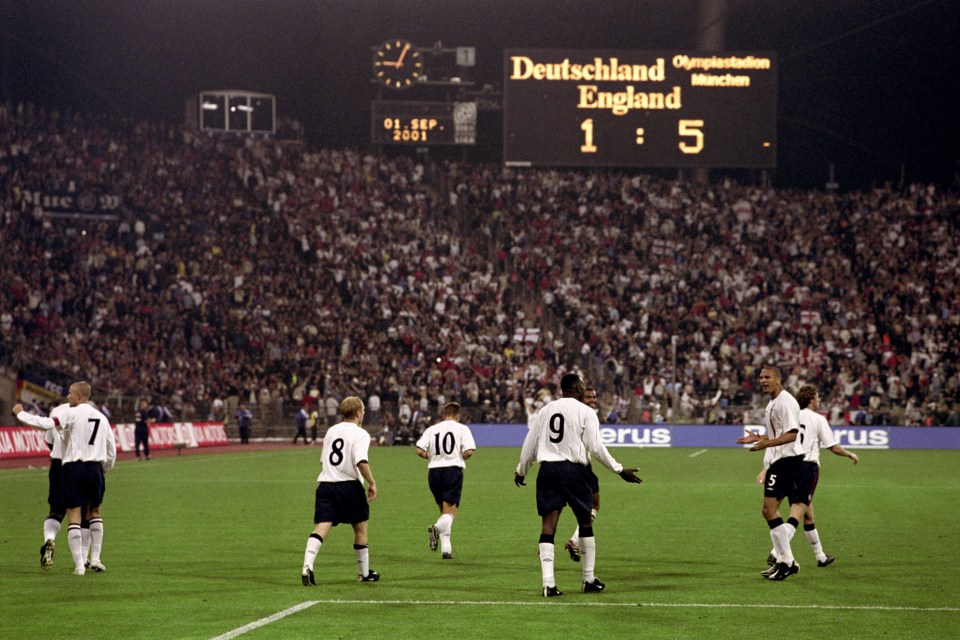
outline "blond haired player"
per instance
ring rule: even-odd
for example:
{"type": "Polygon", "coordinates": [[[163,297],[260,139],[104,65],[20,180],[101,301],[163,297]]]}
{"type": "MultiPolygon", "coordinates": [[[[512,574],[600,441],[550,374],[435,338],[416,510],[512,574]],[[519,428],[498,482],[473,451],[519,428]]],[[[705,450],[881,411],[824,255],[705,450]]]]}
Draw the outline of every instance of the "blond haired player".
{"type": "Polygon", "coordinates": [[[103,539],[103,524],[101,506],[105,490],[104,473],[114,466],[116,459],[116,441],[109,421],[103,413],[88,403],[92,389],[87,382],[77,381],[68,388],[67,403],[54,408],[49,417],[36,416],[24,411],[20,403],[13,407],[13,412],[21,422],[40,429],[55,429],[60,433],[62,450],[62,480],[63,500],[68,520],[68,543],[75,563],[74,575],[85,575],[85,565],[81,528],[82,518],[86,509],[90,525],[90,568],[96,572],[103,572],[105,568],[100,558],[103,539]]]}
{"type": "Polygon", "coordinates": [[[325,537],[331,528],[341,523],[350,524],[354,532],[354,548],[358,564],[358,580],[364,582],[377,582],[381,575],[369,568],[368,529],[369,503],[377,497],[377,486],[369,466],[368,455],[370,436],[361,426],[364,415],[364,404],[359,398],[351,396],[344,399],[339,406],[344,420],[330,427],[324,437],[321,457],[322,467],[315,495],[314,529],[307,541],[301,575],[303,586],[315,586],[314,563],[325,537]],[[362,480],[368,482],[365,493],[362,480]]]}

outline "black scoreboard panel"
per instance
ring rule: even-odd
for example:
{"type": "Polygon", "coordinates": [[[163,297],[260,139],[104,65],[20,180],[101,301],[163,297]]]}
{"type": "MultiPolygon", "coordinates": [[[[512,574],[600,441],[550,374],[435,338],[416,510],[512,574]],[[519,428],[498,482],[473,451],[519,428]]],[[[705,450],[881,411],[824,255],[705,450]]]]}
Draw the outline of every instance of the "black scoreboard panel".
{"type": "Polygon", "coordinates": [[[504,51],[504,162],[510,165],[559,166],[691,167],[773,168],[776,160],[776,59],[773,53],[653,51],[515,49],[504,51]]]}
{"type": "Polygon", "coordinates": [[[418,145],[419,146],[460,144],[457,140],[453,113],[454,103],[418,101],[374,101],[372,104],[371,141],[376,144],[418,145]]]}

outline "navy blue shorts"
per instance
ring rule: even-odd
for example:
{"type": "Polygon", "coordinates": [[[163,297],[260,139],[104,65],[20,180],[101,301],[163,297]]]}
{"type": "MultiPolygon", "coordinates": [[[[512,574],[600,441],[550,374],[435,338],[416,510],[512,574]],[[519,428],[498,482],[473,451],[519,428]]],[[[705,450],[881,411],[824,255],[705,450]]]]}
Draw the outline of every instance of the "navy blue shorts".
{"type": "Polygon", "coordinates": [[[103,468],[101,462],[70,462],[62,465],[62,494],[64,506],[68,508],[85,507],[95,508],[101,506],[105,490],[105,484],[103,468]]]}
{"type": "Polygon", "coordinates": [[[772,497],[781,500],[786,497],[793,503],[802,501],[798,488],[803,460],[803,456],[790,456],[792,457],[781,458],[772,464],[767,470],[764,488],[764,497],[772,497]]]}
{"type": "Polygon", "coordinates": [[[355,524],[369,520],[369,506],[364,488],[359,480],[340,482],[321,482],[316,489],[315,502],[314,523],[329,522],[336,526],[341,523],[355,524]]]}
{"type": "Polygon", "coordinates": [[[575,515],[578,523],[589,523],[593,504],[593,493],[589,479],[590,472],[586,466],[568,461],[541,462],[536,484],[537,490],[537,503],[538,515],[544,516],[569,504],[575,515]]]}
{"type": "Polygon", "coordinates": [[[820,467],[818,463],[804,461],[801,466],[801,470],[798,484],[797,497],[797,502],[805,504],[809,506],[812,502],[815,491],[818,483],[820,467]]]}
{"type": "Polygon", "coordinates": [[[51,458],[48,474],[49,485],[48,496],[48,503],[52,512],[64,512],[66,508],[63,495],[63,481],[62,460],[57,458],[51,458]]]}
{"type": "Polygon", "coordinates": [[[593,472],[592,465],[588,463],[587,467],[588,473],[588,481],[590,485],[591,490],[593,494],[598,494],[600,491],[598,476],[593,472]]]}
{"type": "Polygon", "coordinates": [[[428,472],[428,484],[437,504],[441,506],[443,502],[456,506],[460,504],[464,476],[463,468],[455,466],[430,468],[428,472]]]}

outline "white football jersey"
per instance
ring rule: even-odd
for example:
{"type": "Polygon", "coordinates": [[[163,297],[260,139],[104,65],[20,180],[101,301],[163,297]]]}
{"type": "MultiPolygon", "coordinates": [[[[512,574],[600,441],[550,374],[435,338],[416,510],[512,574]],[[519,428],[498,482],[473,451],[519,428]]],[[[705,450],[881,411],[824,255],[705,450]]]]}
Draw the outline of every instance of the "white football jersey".
{"type": "Polygon", "coordinates": [[[810,409],[802,409],[800,415],[801,433],[803,437],[804,460],[820,464],[820,448],[830,448],[838,444],[832,429],[824,416],[810,409]]]}
{"type": "Polygon", "coordinates": [[[801,442],[801,429],[799,419],[799,404],[793,396],[785,390],[781,390],[777,397],[769,401],[765,411],[765,423],[767,430],[767,436],[772,439],[790,431],[798,431],[797,439],[790,443],[770,448],[774,451],[770,460],[770,464],[782,458],[803,455],[804,451],[801,442]]]}
{"type": "Polygon", "coordinates": [[[50,458],[61,460],[63,455],[62,450],[62,440],[59,432],[55,429],[46,429],[44,432],[44,439],[47,444],[51,446],[50,454],[50,458]]]}
{"type": "Polygon", "coordinates": [[[429,457],[428,468],[447,467],[466,467],[463,457],[463,452],[476,449],[476,445],[470,429],[465,425],[454,420],[446,420],[429,427],[421,436],[416,443],[416,447],[428,453],[429,457]]]}
{"type": "Polygon", "coordinates": [[[96,408],[86,403],[82,403],[72,407],[68,404],[62,404],[52,410],[49,417],[34,416],[26,412],[19,412],[18,419],[32,426],[47,429],[55,428],[60,434],[62,441],[62,460],[64,464],[77,461],[102,462],[106,470],[112,468],[116,459],[116,444],[114,435],[108,419],[96,408]]]}
{"type": "Polygon", "coordinates": [[[624,467],[614,459],[600,440],[599,431],[599,421],[595,411],[575,398],[563,398],[550,402],[538,411],[527,434],[522,447],[520,460],[516,472],[524,477],[534,462],[555,461],[569,461],[584,465],[589,463],[591,455],[606,467],[616,473],[620,473],[624,467]]]}
{"type": "Polygon", "coordinates": [[[323,444],[321,457],[323,466],[317,480],[321,482],[341,482],[357,480],[364,482],[357,466],[360,462],[368,461],[368,451],[370,443],[370,435],[366,430],[351,422],[341,422],[329,428],[323,438],[323,444]]]}

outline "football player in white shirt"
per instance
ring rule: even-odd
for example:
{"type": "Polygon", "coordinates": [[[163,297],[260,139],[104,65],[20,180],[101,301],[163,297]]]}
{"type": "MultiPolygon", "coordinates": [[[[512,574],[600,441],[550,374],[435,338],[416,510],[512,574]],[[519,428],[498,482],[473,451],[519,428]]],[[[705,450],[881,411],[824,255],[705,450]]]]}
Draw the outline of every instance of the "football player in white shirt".
{"type": "Polygon", "coordinates": [[[524,477],[535,462],[540,463],[536,485],[537,509],[542,521],[539,549],[542,577],[542,596],[553,597],[562,595],[556,585],[554,573],[555,534],[561,509],[568,504],[575,514],[579,527],[583,579],[582,590],[588,593],[602,592],[606,586],[594,576],[596,553],[595,540],[591,522],[592,492],[588,479],[590,455],[629,483],[643,482],[636,474],[637,469],[625,468],[613,458],[600,440],[598,419],[595,411],[582,402],[585,390],[583,381],[579,375],[571,373],[563,376],[560,384],[562,397],[547,404],[538,412],[524,441],[514,479],[516,486],[525,486],[524,477]]]}
{"type": "MultiPolygon", "coordinates": [[[[591,511],[591,523],[594,522],[600,507],[599,481],[588,462],[589,476],[589,480],[593,496],[593,503],[591,511]]],[[[567,542],[565,548],[574,562],[579,562],[581,558],[579,547],[579,524],[567,542]]],[[[598,396],[596,389],[587,386],[584,393],[583,402],[599,414],[598,396]]]]}
{"type": "Polygon", "coordinates": [[[75,564],[74,575],[85,575],[85,561],[82,542],[81,523],[85,510],[90,523],[90,568],[97,572],[106,570],[100,558],[103,539],[103,525],[101,506],[105,489],[104,473],[114,466],[116,459],[116,444],[113,432],[108,420],[104,414],[88,403],[91,391],[89,383],[81,381],[71,385],[67,397],[68,403],[55,408],[49,417],[35,416],[24,411],[22,405],[16,404],[14,411],[20,421],[33,427],[58,430],[62,440],[62,454],[63,500],[67,509],[68,527],[68,541],[75,564]]]}
{"type": "Polygon", "coordinates": [[[321,457],[322,467],[315,496],[314,529],[307,542],[301,576],[303,586],[315,586],[314,567],[315,559],[330,528],[341,523],[350,523],[354,532],[354,548],[358,564],[358,581],[375,582],[379,580],[379,573],[369,568],[368,529],[369,503],[377,497],[377,486],[372,474],[368,460],[370,436],[361,426],[364,415],[364,404],[358,397],[349,396],[340,403],[340,411],[345,420],[330,427],[324,436],[321,457]],[[362,480],[366,480],[367,488],[365,493],[362,480]]]}
{"type": "Polygon", "coordinates": [[[443,559],[452,559],[451,531],[454,518],[457,514],[461,497],[466,459],[470,458],[477,447],[469,427],[461,423],[461,405],[456,402],[447,402],[443,408],[443,421],[427,428],[416,443],[416,454],[428,461],[428,484],[440,512],[439,520],[428,528],[430,550],[436,552],[439,540],[443,559]]]}
{"type": "Polygon", "coordinates": [[[835,556],[827,555],[823,550],[818,531],[815,525],[812,501],[819,480],[820,462],[820,449],[827,449],[839,456],[850,458],[855,465],[859,462],[859,457],[854,453],[848,451],[839,444],[827,420],[817,412],[820,407],[820,398],[818,388],[812,384],[805,384],[798,393],[797,398],[801,410],[800,417],[802,445],[805,452],[800,484],[801,501],[807,506],[803,518],[805,534],[817,558],[817,567],[827,567],[836,560],[835,556]]]}
{"type": "Polygon", "coordinates": [[[762,514],[767,522],[778,562],[769,570],[761,574],[771,580],[783,580],[799,571],[799,566],[794,560],[790,543],[806,507],[799,501],[798,486],[804,453],[798,435],[801,428],[799,420],[799,406],[795,398],[782,387],[781,373],[777,367],[767,366],[762,369],[759,378],[760,388],[771,397],[765,412],[766,435],[761,436],[751,431],[736,441],[740,444],[752,444],[751,451],[767,450],[764,457],[764,465],[766,469],[762,514]],[[791,506],[789,519],[785,524],[778,510],[784,497],[789,497],[791,506]]]}

